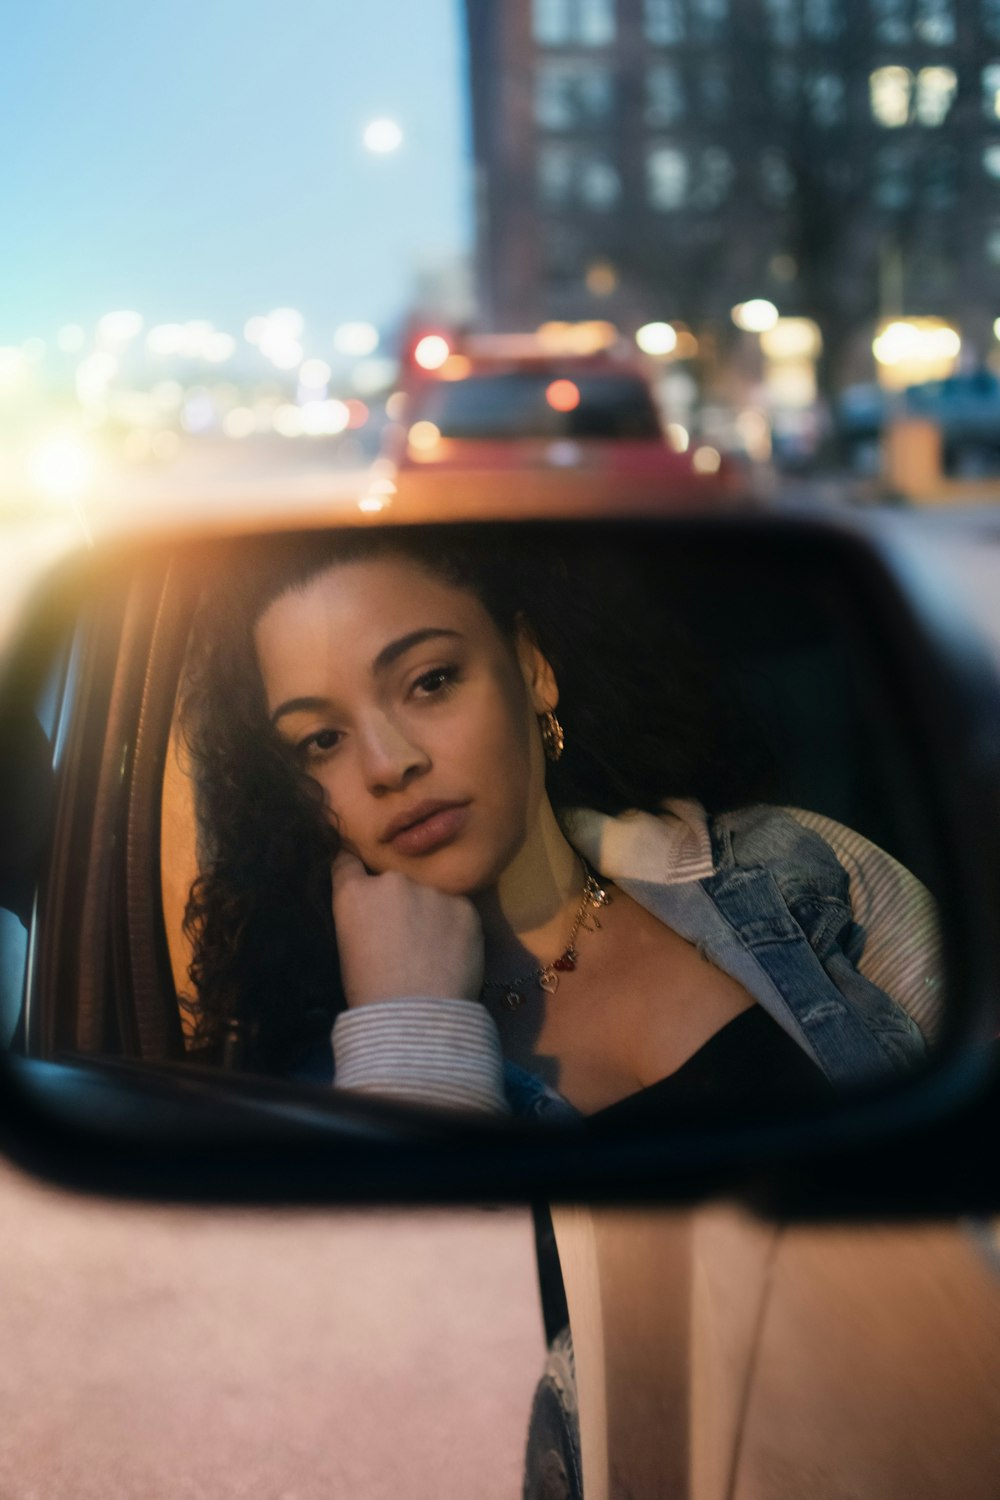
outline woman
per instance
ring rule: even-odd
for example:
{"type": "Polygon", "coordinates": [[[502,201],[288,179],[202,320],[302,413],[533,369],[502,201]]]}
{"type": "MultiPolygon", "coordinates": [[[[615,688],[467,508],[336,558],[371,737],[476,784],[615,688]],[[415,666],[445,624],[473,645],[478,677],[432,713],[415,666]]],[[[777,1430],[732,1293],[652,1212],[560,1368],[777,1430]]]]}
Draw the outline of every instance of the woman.
{"type": "Polygon", "coordinates": [[[247,1065],[305,1077],[332,1076],[340,1086],[463,1108],[591,1116],[696,1101],[712,1107],[810,1094],[890,1076],[919,1062],[937,979],[936,929],[927,892],[889,856],[826,818],[761,805],[746,755],[734,752],[689,649],[637,614],[633,585],[585,550],[569,557],[561,543],[512,557],[499,532],[374,532],[244,546],[199,612],[184,713],[196,774],[204,869],[188,904],[197,1039],[240,1051],[247,1065]]]}

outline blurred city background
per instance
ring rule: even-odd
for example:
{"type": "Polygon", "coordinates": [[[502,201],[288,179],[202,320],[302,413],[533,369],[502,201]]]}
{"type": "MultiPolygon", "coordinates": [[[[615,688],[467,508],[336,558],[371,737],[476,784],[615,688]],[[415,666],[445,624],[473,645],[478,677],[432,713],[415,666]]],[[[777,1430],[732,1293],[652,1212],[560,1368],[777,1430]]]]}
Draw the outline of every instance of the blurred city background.
{"type": "Polygon", "coordinates": [[[374,510],[393,503],[408,471],[468,484],[510,483],[511,469],[550,471],[565,488],[579,482],[712,497],[935,504],[1000,497],[1000,0],[420,0],[371,0],[364,6],[309,3],[288,14],[259,0],[137,8],[121,0],[74,8],[38,0],[7,27],[0,259],[0,515],[13,526],[59,516],[90,529],[222,495],[235,507],[272,506],[276,490],[374,510]]]}

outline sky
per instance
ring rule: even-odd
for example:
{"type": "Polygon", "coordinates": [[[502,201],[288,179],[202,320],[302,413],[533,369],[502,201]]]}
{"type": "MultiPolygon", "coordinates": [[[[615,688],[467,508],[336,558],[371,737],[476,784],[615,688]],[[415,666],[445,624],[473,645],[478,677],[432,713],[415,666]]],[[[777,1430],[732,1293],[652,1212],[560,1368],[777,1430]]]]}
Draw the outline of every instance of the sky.
{"type": "Polygon", "coordinates": [[[471,247],[472,211],[461,0],[231,0],[189,0],[136,4],[136,0],[34,0],[11,11],[5,27],[0,108],[0,345],[51,335],[66,322],[91,326],[109,310],[135,309],[150,323],[206,319],[236,335],[250,316],[291,305],[303,312],[320,354],[338,323],[362,318],[384,328],[406,312],[415,266],[452,261],[471,247]],[[393,155],[375,156],[362,145],[365,124],[387,114],[402,125],[405,144],[393,155]]]}

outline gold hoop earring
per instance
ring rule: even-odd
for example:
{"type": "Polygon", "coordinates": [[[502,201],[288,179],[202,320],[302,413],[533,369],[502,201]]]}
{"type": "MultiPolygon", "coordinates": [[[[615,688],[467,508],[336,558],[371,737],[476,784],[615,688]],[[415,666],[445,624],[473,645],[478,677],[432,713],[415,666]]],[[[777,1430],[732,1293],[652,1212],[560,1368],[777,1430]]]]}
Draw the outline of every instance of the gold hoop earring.
{"type": "Polygon", "coordinates": [[[551,762],[557,762],[563,753],[565,738],[562,726],[553,711],[548,711],[539,717],[545,757],[551,762]]]}

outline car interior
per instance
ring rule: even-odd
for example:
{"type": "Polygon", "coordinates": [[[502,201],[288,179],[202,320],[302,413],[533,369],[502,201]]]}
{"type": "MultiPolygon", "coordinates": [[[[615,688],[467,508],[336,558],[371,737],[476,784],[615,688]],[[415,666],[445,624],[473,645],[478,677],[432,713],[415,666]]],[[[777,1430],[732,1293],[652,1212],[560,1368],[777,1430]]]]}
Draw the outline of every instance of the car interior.
{"type": "MultiPolygon", "coordinates": [[[[194,793],[178,725],[178,702],[193,614],[200,593],[226,564],[226,547],[197,544],[142,557],[84,605],[53,731],[64,738],[61,796],[74,815],[57,821],[61,832],[44,901],[72,939],[36,956],[33,995],[15,1033],[14,1048],[34,1057],[77,1056],[176,1066],[193,1060],[189,1051],[190,1015],[178,998],[191,993],[183,912],[198,865],[199,836],[194,793]],[[91,814],[97,834],[85,858],[91,814]]],[[[823,813],[862,833],[911,868],[934,893],[941,883],[940,860],[921,808],[922,790],[911,758],[899,751],[905,725],[887,708],[893,695],[890,666],[874,654],[859,627],[857,604],[829,537],[804,546],[809,566],[790,567],[781,547],[750,532],[721,538],[708,527],[557,523],[506,528],[506,545],[560,549],[595,589],[639,591],[648,628],[664,652],[685,651],[712,687],[713,723],[729,748],[759,765],[764,799],[823,813]]]]}

